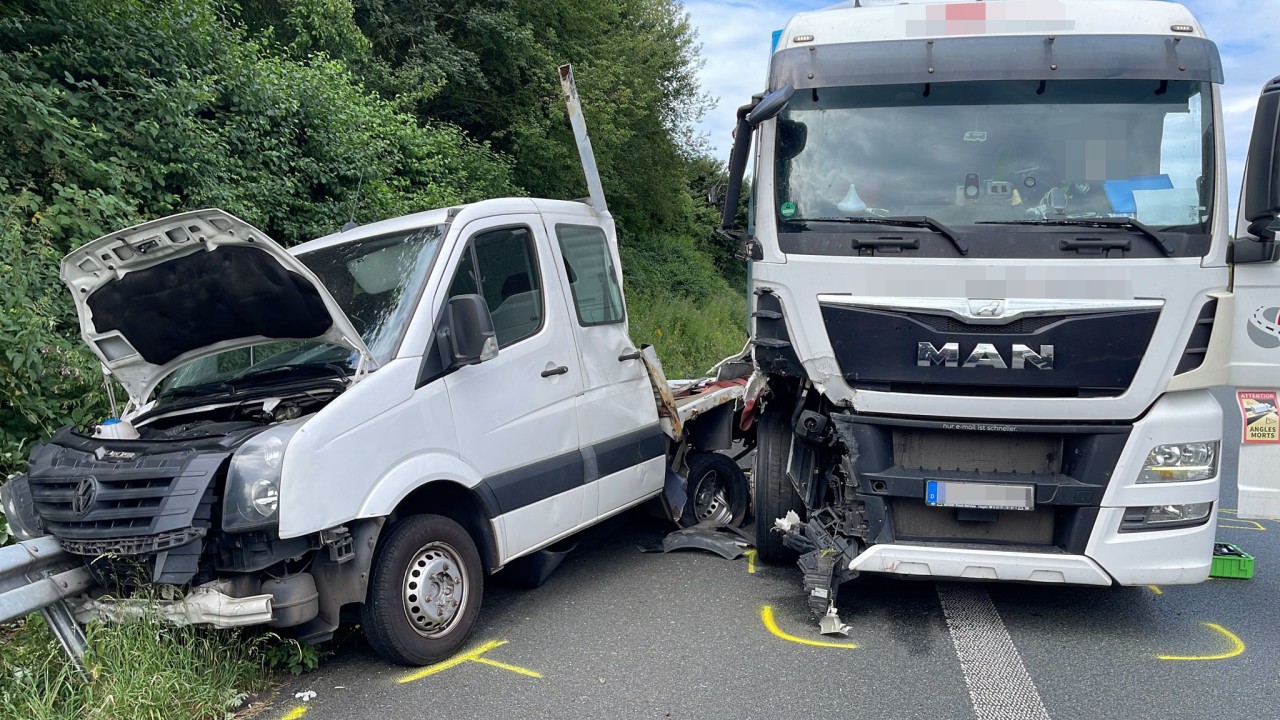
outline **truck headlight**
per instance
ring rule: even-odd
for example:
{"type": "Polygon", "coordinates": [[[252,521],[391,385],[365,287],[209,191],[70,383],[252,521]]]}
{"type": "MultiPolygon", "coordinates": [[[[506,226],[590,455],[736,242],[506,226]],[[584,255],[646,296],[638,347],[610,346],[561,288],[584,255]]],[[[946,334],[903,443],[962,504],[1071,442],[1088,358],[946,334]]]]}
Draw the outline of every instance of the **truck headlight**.
{"type": "Polygon", "coordinates": [[[1208,441],[1159,445],[1151,450],[1143,467],[1138,483],[1157,483],[1194,481],[1210,479],[1217,476],[1219,441],[1208,441]]]}
{"type": "Polygon", "coordinates": [[[1120,532],[1132,532],[1164,530],[1202,525],[1207,522],[1213,506],[1211,502],[1127,508],[1120,526],[1120,532]]]}
{"type": "Polygon", "coordinates": [[[290,439],[302,426],[305,418],[272,426],[251,438],[234,453],[230,466],[224,500],[222,526],[225,531],[244,531],[272,526],[278,523],[279,489],[284,453],[290,439]]]}

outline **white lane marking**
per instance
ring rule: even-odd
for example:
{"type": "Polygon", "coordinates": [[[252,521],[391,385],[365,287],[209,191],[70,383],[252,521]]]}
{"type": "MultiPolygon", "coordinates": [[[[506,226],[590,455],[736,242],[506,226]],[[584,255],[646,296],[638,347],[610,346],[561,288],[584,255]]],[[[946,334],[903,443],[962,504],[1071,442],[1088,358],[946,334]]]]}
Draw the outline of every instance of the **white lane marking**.
{"type": "Polygon", "coordinates": [[[937,590],[945,617],[978,720],[1051,720],[1041,698],[997,610],[983,586],[976,584],[937,583],[937,590]]]}

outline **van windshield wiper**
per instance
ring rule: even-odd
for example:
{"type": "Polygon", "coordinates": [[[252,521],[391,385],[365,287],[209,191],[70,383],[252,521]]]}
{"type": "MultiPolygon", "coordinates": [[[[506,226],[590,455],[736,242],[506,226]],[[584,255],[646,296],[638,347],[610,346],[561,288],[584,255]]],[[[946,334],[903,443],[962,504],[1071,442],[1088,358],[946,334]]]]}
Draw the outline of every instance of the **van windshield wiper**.
{"type": "Polygon", "coordinates": [[[228,383],[237,383],[279,375],[291,375],[301,371],[308,371],[314,374],[335,375],[340,379],[345,380],[348,376],[348,370],[337,364],[316,362],[312,363],[286,364],[250,370],[230,379],[228,383]]]}
{"type": "Polygon", "coordinates": [[[1013,221],[983,221],[975,224],[998,225],[1070,226],[1135,231],[1147,238],[1161,250],[1165,255],[1170,257],[1174,255],[1175,251],[1159,233],[1152,228],[1134,219],[1121,217],[1101,217],[1097,218],[1068,218],[1013,221]]]}
{"type": "MultiPolygon", "coordinates": [[[[822,222],[852,224],[870,224],[929,229],[947,239],[961,255],[967,255],[969,251],[968,245],[955,231],[931,217],[925,216],[843,216],[841,217],[793,218],[783,219],[787,223],[799,223],[822,222]]],[[[871,246],[875,242],[863,242],[859,244],[871,246]]]]}
{"type": "Polygon", "coordinates": [[[235,388],[224,380],[208,382],[196,385],[175,387],[161,391],[157,395],[157,399],[163,399],[201,396],[221,392],[235,393],[235,388]]]}

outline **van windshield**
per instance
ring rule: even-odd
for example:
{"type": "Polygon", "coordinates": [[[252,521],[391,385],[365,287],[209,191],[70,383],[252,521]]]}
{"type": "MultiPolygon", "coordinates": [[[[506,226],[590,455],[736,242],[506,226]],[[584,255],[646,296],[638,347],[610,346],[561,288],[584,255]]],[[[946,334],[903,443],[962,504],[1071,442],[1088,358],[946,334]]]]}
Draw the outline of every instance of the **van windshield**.
{"type": "MultiPolygon", "coordinates": [[[[442,226],[429,226],[402,233],[348,242],[319,249],[297,256],[318,277],[354,325],[379,365],[387,361],[397,349],[442,241],[444,230],[442,226]]],[[[214,392],[247,377],[291,379],[290,375],[277,371],[315,368],[317,376],[328,377],[355,370],[359,357],[353,348],[311,341],[286,340],[274,341],[200,357],[176,369],[161,385],[162,393],[187,395],[198,389],[214,392]]]]}
{"type": "Polygon", "coordinates": [[[333,245],[298,255],[299,260],[316,274],[350,320],[379,364],[386,362],[397,349],[444,236],[444,227],[432,225],[406,232],[333,245]]]}

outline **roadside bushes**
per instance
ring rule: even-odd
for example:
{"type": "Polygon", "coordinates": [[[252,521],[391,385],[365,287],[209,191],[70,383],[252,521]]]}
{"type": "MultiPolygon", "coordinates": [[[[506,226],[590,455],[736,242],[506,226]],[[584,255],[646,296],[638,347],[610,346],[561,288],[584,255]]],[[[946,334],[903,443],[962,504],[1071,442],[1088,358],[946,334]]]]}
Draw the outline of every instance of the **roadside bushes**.
{"type": "Polygon", "coordinates": [[[0,278],[0,478],[17,470],[25,461],[26,447],[64,423],[100,420],[104,411],[101,373],[80,345],[72,303],[57,276],[59,258],[74,247],[123,226],[184,210],[216,205],[241,216],[286,245],[335,231],[349,218],[368,221],[494,195],[520,194],[511,181],[511,161],[446,123],[423,124],[363,88],[341,63],[321,55],[292,59],[230,20],[230,9],[210,0],[44,0],[0,5],[0,278]]]}
{"type": "MultiPolygon", "coordinates": [[[[104,416],[105,406],[101,370],[80,343],[74,310],[69,294],[58,278],[58,263],[62,255],[44,224],[36,198],[27,192],[0,198],[8,203],[0,208],[0,321],[0,481],[25,467],[28,444],[68,423],[89,423],[104,416]]],[[[0,532],[0,545],[4,544],[4,533],[0,532]]]]}
{"type": "Polygon", "coordinates": [[[152,3],[141,0],[47,0],[0,19],[0,171],[10,189],[30,188],[59,211],[51,229],[74,245],[132,221],[214,204],[249,219],[277,239],[289,244],[336,230],[352,213],[360,222],[513,191],[508,161],[487,147],[468,140],[459,128],[442,123],[425,126],[363,89],[341,63],[320,55],[293,60],[218,13],[226,10],[210,0],[177,0],[152,3]]]}

